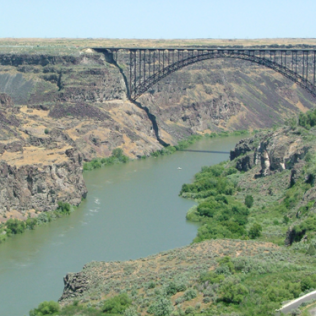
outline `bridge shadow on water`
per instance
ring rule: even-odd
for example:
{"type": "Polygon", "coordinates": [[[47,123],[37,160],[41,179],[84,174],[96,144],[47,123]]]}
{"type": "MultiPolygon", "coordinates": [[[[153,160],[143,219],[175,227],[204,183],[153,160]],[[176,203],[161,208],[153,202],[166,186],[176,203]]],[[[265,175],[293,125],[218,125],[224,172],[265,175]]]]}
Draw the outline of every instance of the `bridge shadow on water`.
{"type": "Polygon", "coordinates": [[[194,152],[203,153],[222,154],[230,154],[230,152],[222,151],[215,151],[199,150],[195,150],[183,149],[185,150],[181,150],[179,151],[186,152],[194,152]]]}

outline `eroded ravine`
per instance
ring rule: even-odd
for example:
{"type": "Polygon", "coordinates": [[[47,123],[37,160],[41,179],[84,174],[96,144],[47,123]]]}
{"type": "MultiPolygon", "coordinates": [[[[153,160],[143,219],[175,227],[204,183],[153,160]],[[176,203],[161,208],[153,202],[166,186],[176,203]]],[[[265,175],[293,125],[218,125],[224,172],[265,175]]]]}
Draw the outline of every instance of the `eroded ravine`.
{"type": "Polygon", "coordinates": [[[127,92],[127,96],[130,102],[137,106],[138,108],[142,109],[146,113],[149,120],[151,121],[153,130],[156,138],[161,145],[165,147],[170,145],[163,140],[162,140],[159,134],[159,129],[157,121],[156,116],[151,113],[148,107],[144,106],[139,102],[131,98],[131,93],[126,76],[123,70],[113,57],[113,53],[110,53],[108,50],[104,49],[99,49],[98,51],[103,53],[105,57],[106,62],[112,64],[116,67],[117,67],[124,81],[125,87],[127,92]]]}

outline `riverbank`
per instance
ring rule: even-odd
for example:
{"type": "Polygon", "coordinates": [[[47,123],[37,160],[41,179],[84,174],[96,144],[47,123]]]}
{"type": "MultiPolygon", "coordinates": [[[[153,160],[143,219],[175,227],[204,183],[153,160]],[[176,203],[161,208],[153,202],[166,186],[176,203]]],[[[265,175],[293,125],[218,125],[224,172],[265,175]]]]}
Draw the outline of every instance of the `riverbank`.
{"type": "Polygon", "coordinates": [[[58,202],[58,206],[57,210],[44,212],[37,215],[38,212],[36,211],[33,213],[28,213],[28,218],[25,220],[19,220],[15,218],[10,218],[5,222],[0,224],[0,244],[7,240],[9,238],[13,236],[23,234],[27,230],[34,230],[37,226],[45,224],[55,220],[61,218],[66,215],[70,215],[74,211],[75,211],[77,207],[68,203],[64,203],[60,201],[58,202]]]}
{"type": "MultiPolygon", "coordinates": [[[[52,221],[66,214],[68,215],[75,210],[77,206],[70,206],[69,203],[59,201],[56,210],[48,211],[40,213],[36,210],[33,212],[29,212],[26,219],[22,220],[14,218],[10,218],[9,227],[5,222],[0,224],[0,244],[13,235],[22,234],[27,229],[33,230],[38,225],[52,221]]],[[[232,132],[226,131],[218,133],[214,133],[202,135],[200,134],[193,135],[179,142],[174,146],[169,146],[157,151],[152,152],[149,157],[143,156],[139,159],[145,159],[151,157],[158,157],[172,154],[185,149],[197,142],[203,139],[213,139],[234,136],[238,136],[251,135],[252,133],[245,130],[232,132]]],[[[97,158],[83,164],[83,171],[89,171],[106,166],[113,166],[111,165],[126,163],[132,160],[124,154],[122,148],[115,148],[112,152],[111,156],[107,158],[97,158]]]]}
{"type": "MultiPolygon", "coordinates": [[[[171,249],[182,247],[190,244],[197,232],[197,226],[186,221],[185,216],[186,212],[195,202],[177,197],[183,183],[189,182],[202,166],[218,163],[228,159],[228,154],[178,151],[172,155],[160,156],[154,159],[141,159],[128,163],[97,169],[82,173],[89,193],[86,198],[72,214],[25,232],[23,236],[15,235],[0,246],[0,289],[3,298],[0,307],[0,314],[9,316],[24,315],[44,300],[58,300],[63,290],[63,276],[72,271],[80,271],[87,262],[96,261],[120,261],[141,258],[171,249]],[[178,170],[179,165],[182,169],[178,170]]],[[[223,138],[204,139],[192,145],[189,149],[198,150],[229,152],[242,137],[237,135],[223,138]]]]}
{"type": "MultiPolygon", "coordinates": [[[[172,154],[178,151],[184,150],[198,141],[203,139],[214,139],[219,137],[240,136],[253,135],[251,134],[256,133],[260,131],[251,132],[247,130],[241,130],[239,131],[223,131],[218,133],[214,132],[213,133],[197,134],[192,135],[180,141],[174,146],[167,146],[159,150],[151,152],[148,156],[144,155],[138,158],[141,159],[146,159],[152,157],[158,157],[172,154]]],[[[84,171],[87,171],[100,168],[104,166],[110,166],[115,164],[126,163],[132,159],[124,155],[122,149],[117,148],[118,152],[112,152],[111,156],[107,158],[96,158],[84,163],[83,168],[84,171]]]]}
{"type": "Polygon", "coordinates": [[[75,300],[81,308],[92,307],[105,313],[114,313],[106,307],[121,298],[120,293],[128,294],[128,305],[133,307],[134,312],[157,315],[159,306],[166,309],[168,315],[204,315],[233,314],[267,316],[282,306],[282,302],[294,299],[308,293],[316,287],[316,276],[314,268],[316,263],[315,188],[316,130],[315,111],[300,115],[298,121],[287,126],[263,133],[259,133],[250,138],[240,141],[230,153],[230,161],[203,168],[196,174],[192,183],[183,185],[180,194],[184,197],[193,199],[199,204],[190,208],[187,218],[199,223],[198,233],[192,245],[135,261],[104,263],[94,262],[85,266],[81,272],[66,275],[64,292],[60,302],[62,306],[70,304],[75,300]],[[207,255],[207,261],[203,261],[204,250],[207,255]],[[213,250],[205,250],[209,245],[213,250]],[[260,245],[264,245],[265,249],[260,249],[260,245]],[[182,267],[182,259],[186,267],[182,267]]]}

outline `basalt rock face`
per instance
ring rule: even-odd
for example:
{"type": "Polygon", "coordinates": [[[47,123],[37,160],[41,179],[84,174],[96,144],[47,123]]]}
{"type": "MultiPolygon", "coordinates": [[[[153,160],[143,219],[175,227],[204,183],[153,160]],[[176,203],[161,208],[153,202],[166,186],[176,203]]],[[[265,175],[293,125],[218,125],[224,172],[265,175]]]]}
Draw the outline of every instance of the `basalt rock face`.
{"type": "Polygon", "coordinates": [[[0,108],[0,222],[5,221],[11,217],[23,219],[36,211],[40,212],[53,210],[57,208],[57,201],[67,202],[77,206],[86,195],[87,191],[82,174],[82,168],[83,156],[78,150],[74,141],[60,129],[50,126],[51,129],[44,132],[44,127],[41,123],[40,117],[36,116],[31,119],[24,116],[23,111],[28,114],[26,106],[22,109],[15,107],[10,97],[4,94],[0,96],[1,103],[0,108]]]}
{"type": "Polygon", "coordinates": [[[236,145],[235,149],[230,152],[230,160],[236,159],[236,168],[241,171],[249,171],[254,165],[261,165],[260,174],[261,176],[265,176],[287,169],[292,170],[292,181],[294,181],[302,166],[302,161],[311,147],[311,145],[305,143],[302,137],[296,134],[291,129],[286,127],[275,132],[270,132],[264,135],[258,134],[251,138],[242,140],[236,145]]]}
{"type": "Polygon", "coordinates": [[[85,275],[84,270],[78,273],[71,273],[67,274],[64,278],[64,288],[63,293],[60,299],[58,300],[63,301],[61,300],[72,298],[82,294],[83,293],[88,290],[90,281],[88,277],[85,275]]]}
{"type": "Polygon", "coordinates": [[[31,210],[44,211],[56,210],[58,201],[62,201],[67,202],[73,205],[78,205],[87,192],[82,175],[81,156],[74,148],[70,148],[65,151],[64,162],[54,163],[48,165],[44,165],[40,163],[35,163],[31,165],[26,164],[21,166],[11,165],[3,161],[0,164],[0,185],[1,189],[0,198],[0,216],[5,214],[8,215],[12,210],[21,212],[22,216],[27,211],[31,210]]]}

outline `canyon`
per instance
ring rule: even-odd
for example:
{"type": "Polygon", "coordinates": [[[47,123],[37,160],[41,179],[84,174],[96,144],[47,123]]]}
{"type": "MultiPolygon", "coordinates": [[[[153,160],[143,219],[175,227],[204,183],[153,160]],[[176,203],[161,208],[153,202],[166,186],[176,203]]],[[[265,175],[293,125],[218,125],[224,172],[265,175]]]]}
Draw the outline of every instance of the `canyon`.
{"type": "Polygon", "coordinates": [[[1,197],[0,221],[4,222],[9,218],[25,219],[45,211],[56,209],[58,201],[78,205],[87,193],[82,174],[83,163],[97,157],[109,157],[114,148],[122,148],[125,155],[133,159],[147,156],[169,144],[173,145],[192,134],[246,129],[253,130],[279,125],[300,111],[305,112],[313,106],[314,98],[287,79],[272,70],[241,60],[223,60],[204,61],[187,67],[168,76],[134,103],[127,98],[127,89],[123,75],[127,67],[127,54],[121,53],[116,65],[107,61],[106,56],[89,48],[78,48],[69,52],[54,48],[40,53],[32,51],[4,52],[0,55],[0,121],[1,197]]]}

